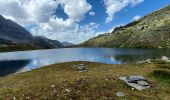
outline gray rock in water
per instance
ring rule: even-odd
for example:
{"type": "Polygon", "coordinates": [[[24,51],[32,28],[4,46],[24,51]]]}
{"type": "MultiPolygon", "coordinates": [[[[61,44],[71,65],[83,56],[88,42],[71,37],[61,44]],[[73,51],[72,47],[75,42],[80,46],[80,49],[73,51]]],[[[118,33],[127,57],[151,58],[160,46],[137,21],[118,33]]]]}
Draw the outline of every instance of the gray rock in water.
{"type": "Polygon", "coordinates": [[[143,76],[131,76],[129,77],[119,77],[119,79],[123,81],[129,86],[136,89],[136,90],[141,91],[141,90],[150,88],[150,85],[147,81],[143,76]]]}
{"type": "Polygon", "coordinates": [[[126,95],[122,92],[118,92],[117,91],[116,96],[120,97],[124,97],[126,95]]]}

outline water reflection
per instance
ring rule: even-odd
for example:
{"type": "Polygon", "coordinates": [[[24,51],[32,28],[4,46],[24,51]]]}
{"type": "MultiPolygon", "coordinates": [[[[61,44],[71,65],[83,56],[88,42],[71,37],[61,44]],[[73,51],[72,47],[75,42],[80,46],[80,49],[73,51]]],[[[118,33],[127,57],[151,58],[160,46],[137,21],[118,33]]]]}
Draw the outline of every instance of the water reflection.
{"type": "Polygon", "coordinates": [[[142,51],[138,50],[139,51],[134,51],[139,53],[131,54],[125,54],[115,55],[113,56],[116,61],[119,61],[123,63],[135,63],[135,62],[144,60],[149,59],[157,59],[158,57],[158,59],[162,57],[162,56],[166,56],[170,57],[170,49],[143,49],[142,51]]]}
{"type": "Polygon", "coordinates": [[[12,61],[0,61],[0,77],[3,76],[13,73],[14,73],[23,68],[31,61],[29,60],[14,60],[12,61]]]}
{"type": "Polygon", "coordinates": [[[118,64],[133,63],[140,60],[145,60],[151,58],[159,58],[163,56],[170,56],[170,49],[142,49],[122,48],[118,48],[114,49],[108,48],[67,48],[63,49],[59,49],[43,50],[30,51],[14,52],[4,53],[0,53],[0,67],[1,73],[5,73],[5,75],[10,74],[8,73],[13,73],[19,70],[20,71],[25,71],[38,68],[43,66],[50,65],[56,63],[66,62],[77,61],[82,61],[97,62],[111,64],[118,64]]]}

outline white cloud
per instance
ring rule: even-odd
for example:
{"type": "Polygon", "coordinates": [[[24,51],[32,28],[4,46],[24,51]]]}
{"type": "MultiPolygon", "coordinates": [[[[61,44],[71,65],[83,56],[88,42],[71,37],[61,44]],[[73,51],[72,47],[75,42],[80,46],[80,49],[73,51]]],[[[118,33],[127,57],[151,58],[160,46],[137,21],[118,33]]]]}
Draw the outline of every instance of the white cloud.
{"type": "Polygon", "coordinates": [[[95,16],[95,12],[92,11],[90,12],[89,13],[90,16],[95,16]]]}
{"type": "MultiPolygon", "coordinates": [[[[31,30],[33,34],[40,35],[42,34],[40,33],[45,33],[42,35],[48,37],[52,39],[56,39],[61,41],[63,42],[69,40],[69,42],[74,43],[81,43],[81,42],[86,40],[97,35],[94,34],[96,33],[95,29],[97,29],[99,25],[95,23],[91,23],[81,26],[75,23],[76,24],[71,26],[73,27],[70,27],[64,26],[68,28],[63,28],[61,27],[57,28],[56,29],[55,24],[49,23],[45,23],[41,25],[40,26],[40,27],[35,28],[37,29],[33,29],[31,30]],[[56,34],[51,34],[55,32],[56,32],[56,34]],[[65,30],[66,29],[68,30],[65,30]]],[[[69,21],[65,23],[71,24],[69,22],[69,21]]],[[[68,26],[70,26],[69,24],[68,26]]]]}
{"type": "Polygon", "coordinates": [[[86,14],[91,10],[92,6],[85,0],[0,0],[0,5],[1,3],[0,10],[0,14],[1,14],[5,17],[11,19],[25,27],[28,25],[36,25],[37,27],[32,28],[31,31],[33,35],[40,35],[45,36],[52,39],[56,39],[60,41],[70,41],[74,43],[79,43],[93,36],[94,31],[98,26],[98,24],[94,23],[90,23],[86,25],[82,26],[79,25],[79,22],[84,19],[86,14]],[[64,11],[64,12],[68,17],[68,19],[59,18],[55,15],[51,16],[52,13],[57,9],[59,5],[61,5],[64,11]],[[84,33],[87,32],[89,33],[84,33]]]}
{"type": "Polygon", "coordinates": [[[145,0],[104,0],[104,4],[106,8],[106,12],[108,15],[108,17],[107,17],[105,22],[108,23],[112,21],[114,17],[114,15],[123,9],[128,6],[134,6],[144,1],[145,0]]]}
{"type": "Polygon", "coordinates": [[[135,16],[132,18],[132,21],[136,21],[140,19],[142,17],[138,15],[135,16]]]}
{"type": "Polygon", "coordinates": [[[91,5],[86,2],[86,0],[60,0],[60,2],[62,2],[64,6],[64,11],[70,18],[76,20],[74,21],[79,21],[83,19],[86,13],[92,8],[91,5]]]}

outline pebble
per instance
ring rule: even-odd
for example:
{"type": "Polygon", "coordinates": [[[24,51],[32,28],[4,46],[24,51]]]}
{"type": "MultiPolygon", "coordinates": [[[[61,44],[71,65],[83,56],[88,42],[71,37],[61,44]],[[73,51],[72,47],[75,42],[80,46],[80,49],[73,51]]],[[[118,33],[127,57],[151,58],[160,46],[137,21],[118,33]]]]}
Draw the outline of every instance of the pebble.
{"type": "Polygon", "coordinates": [[[116,96],[120,97],[124,97],[126,95],[122,92],[118,92],[117,91],[116,96]]]}
{"type": "Polygon", "coordinates": [[[50,86],[53,88],[56,86],[54,85],[50,86]]]}
{"type": "Polygon", "coordinates": [[[66,92],[71,92],[71,90],[69,89],[65,89],[66,92]]]}

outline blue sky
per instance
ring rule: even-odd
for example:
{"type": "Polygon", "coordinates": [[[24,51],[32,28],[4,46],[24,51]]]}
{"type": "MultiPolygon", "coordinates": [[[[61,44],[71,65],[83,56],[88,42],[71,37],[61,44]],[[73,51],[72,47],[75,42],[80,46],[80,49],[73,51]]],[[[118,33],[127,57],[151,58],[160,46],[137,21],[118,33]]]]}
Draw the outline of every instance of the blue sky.
{"type": "Polygon", "coordinates": [[[16,22],[26,28],[32,34],[36,36],[43,36],[47,37],[51,39],[58,40],[62,42],[80,43],[100,34],[106,33],[112,31],[117,26],[124,25],[134,20],[137,20],[142,17],[153,12],[170,4],[170,0],[54,0],[40,0],[25,0],[0,0],[0,14],[7,18],[12,20],[16,22]]]}
{"type": "Polygon", "coordinates": [[[134,16],[138,15],[142,17],[155,11],[170,4],[170,0],[143,0],[145,1],[137,5],[132,7],[130,6],[126,7],[116,14],[112,22],[108,23],[105,23],[105,19],[107,16],[107,14],[105,12],[105,8],[103,4],[102,0],[87,0],[87,2],[89,2],[93,7],[93,11],[95,11],[96,15],[95,17],[91,17],[88,15],[87,14],[87,18],[86,18],[80,23],[83,24],[84,24],[88,22],[94,22],[100,24],[99,29],[97,30],[98,32],[103,31],[107,31],[115,26],[127,24],[127,23],[131,22],[134,16]]]}

